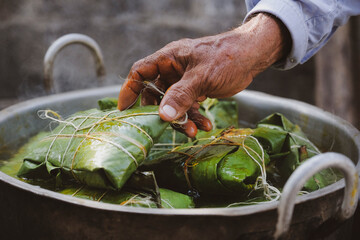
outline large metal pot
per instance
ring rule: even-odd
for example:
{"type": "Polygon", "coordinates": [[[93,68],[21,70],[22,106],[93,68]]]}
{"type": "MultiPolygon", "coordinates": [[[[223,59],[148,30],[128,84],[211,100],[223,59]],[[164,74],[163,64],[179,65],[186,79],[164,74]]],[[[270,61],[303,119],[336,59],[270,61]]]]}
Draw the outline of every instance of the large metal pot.
{"type": "MultiPolygon", "coordinates": [[[[344,236],[343,230],[334,231],[337,225],[344,224],[344,219],[352,215],[357,202],[356,172],[359,172],[360,144],[360,132],[348,123],[337,117],[310,105],[297,101],[276,97],[253,91],[244,91],[234,97],[239,104],[239,113],[241,121],[249,124],[254,123],[271,113],[278,112],[285,114],[290,120],[300,125],[311,140],[323,150],[341,153],[328,153],[311,160],[314,163],[296,174],[295,178],[291,177],[292,183],[283,190],[288,189],[287,197],[283,197],[281,203],[277,202],[265,204],[232,208],[192,209],[152,209],[134,208],[90,201],[64,195],[24,183],[0,172],[0,225],[1,239],[15,239],[19,238],[40,239],[111,239],[115,238],[128,239],[146,238],[155,239],[254,239],[273,238],[278,217],[277,210],[279,206],[279,219],[277,237],[286,227],[286,219],[291,218],[292,206],[291,197],[296,203],[289,231],[283,237],[289,239],[311,239],[316,236],[322,237],[330,233],[337,236],[344,236]],[[340,181],[322,189],[309,194],[295,197],[291,191],[299,189],[299,179],[320,167],[339,166],[346,172],[347,187],[343,204],[345,180],[340,181]],[[352,165],[351,161],[356,164],[356,171],[351,172],[352,165]]],[[[35,99],[15,105],[0,112],[0,145],[15,150],[31,136],[46,128],[48,122],[39,119],[36,112],[40,109],[52,109],[65,116],[80,110],[95,107],[97,99],[107,96],[116,96],[120,89],[120,85],[103,88],[65,93],[35,99]]]]}

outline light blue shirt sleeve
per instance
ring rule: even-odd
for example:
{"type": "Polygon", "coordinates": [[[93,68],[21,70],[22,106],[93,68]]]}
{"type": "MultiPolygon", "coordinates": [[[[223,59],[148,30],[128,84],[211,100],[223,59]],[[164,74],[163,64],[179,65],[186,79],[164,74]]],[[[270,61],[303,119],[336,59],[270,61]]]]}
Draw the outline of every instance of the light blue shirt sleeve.
{"type": "Polygon", "coordinates": [[[338,27],[345,24],[348,20],[350,16],[360,15],[360,0],[246,0],[246,5],[248,12],[244,21],[251,15],[255,13],[264,12],[270,13],[280,19],[288,29],[292,38],[292,48],[290,53],[284,61],[276,63],[273,67],[281,69],[289,69],[295,66],[299,63],[304,63],[316,53],[330,38],[338,27]]]}

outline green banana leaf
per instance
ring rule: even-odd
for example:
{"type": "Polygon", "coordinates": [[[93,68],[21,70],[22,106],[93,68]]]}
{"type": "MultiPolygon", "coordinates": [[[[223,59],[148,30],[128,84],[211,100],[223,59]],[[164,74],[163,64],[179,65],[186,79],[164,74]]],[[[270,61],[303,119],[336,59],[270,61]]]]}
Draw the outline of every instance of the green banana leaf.
{"type": "MultiPolygon", "coordinates": [[[[274,168],[282,178],[282,182],[286,181],[293,171],[305,161],[314,156],[321,153],[319,149],[308,139],[299,126],[294,124],[283,115],[278,113],[275,113],[260,121],[257,125],[257,129],[255,129],[254,136],[257,137],[269,154],[271,159],[276,159],[274,168]]],[[[339,180],[339,173],[331,169],[325,169],[312,177],[304,186],[304,190],[313,191],[322,188],[339,180]]]]}
{"type": "MultiPolygon", "coordinates": [[[[99,100],[98,101],[98,105],[100,110],[113,110],[117,109],[118,101],[118,99],[116,98],[106,97],[99,100]]],[[[140,106],[141,98],[141,94],[136,101],[132,106],[131,108],[141,107],[140,106]]]]}
{"type": "Polygon", "coordinates": [[[222,129],[232,127],[239,128],[238,110],[238,106],[236,101],[232,100],[226,100],[228,99],[221,100],[214,98],[208,98],[200,104],[200,110],[199,108],[200,113],[207,117],[212,123],[214,129],[222,129]]]}
{"type": "Polygon", "coordinates": [[[104,97],[106,98],[103,98],[99,100],[98,101],[98,105],[101,111],[102,110],[113,110],[117,108],[118,103],[118,99],[116,98],[104,97]]]}
{"type": "Polygon", "coordinates": [[[308,139],[299,126],[292,123],[280,113],[276,113],[267,117],[259,122],[255,131],[254,136],[257,137],[269,154],[271,159],[279,159],[276,164],[281,176],[287,179],[300,163],[306,159],[321,153],[317,147],[308,139]],[[299,154],[302,152],[308,154],[299,154]]]}
{"type": "Polygon", "coordinates": [[[79,182],[94,187],[120,190],[127,180],[147,156],[153,144],[161,135],[169,124],[159,118],[157,106],[145,106],[131,109],[121,112],[116,110],[112,111],[102,111],[94,109],[76,113],[64,121],[60,120],[60,124],[46,137],[40,141],[34,142],[30,152],[25,156],[24,161],[18,173],[18,177],[37,179],[56,178],[60,183],[63,179],[72,178],[79,182]]]}
{"type": "MultiPolygon", "coordinates": [[[[70,187],[59,191],[60,193],[73,196],[79,198],[101,202],[133,207],[155,208],[159,208],[151,194],[144,192],[140,192],[128,190],[123,190],[119,192],[111,190],[102,190],[88,187],[83,185],[79,187],[70,187]]],[[[160,188],[161,204],[160,208],[194,208],[194,203],[191,197],[177,192],[162,188],[160,188]]]]}
{"type": "Polygon", "coordinates": [[[191,143],[184,144],[176,148],[164,156],[164,160],[157,165],[153,166],[156,176],[160,183],[166,186],[173,187],[182,191],[195,190],[201,193],[212,194],[227,194],[233,195],[246,193],[253,189],[256,181],[260,173],[260,168],[268,164],[269,158],[255,138],[251,136],[253,129],[231,129],[229,130],[214,130],[208,133],[203,133],[200,138],[191,143]]]}
{"type": "MultiPolygon", "coordinates": [[[[30,138],[28,142],[22,146],[19,150],[8,159],[4,159],[0,160],[0,171],[12,177],[22,180],[24,179],[18,178],[17,174],[23,162],[23,160],[28,153],[28,152],[32,151],[33,148],[36,142],[40,141],[40,140],[49,135],[49,133],[47,132],[40,132],[35,136],[30,138]]],[[[26,183],[32,180],[26,179],[26,183]]]]}
{"type": "Polygon", "coordinates": [[[61,189],[55,190],[58,192],[79,198],[108,203],[117,204],[135,207],[158,208],[194,208],[194,203],[191,197],[177,192],[162,188],[159,188],[156,181],[155,176],[153,172],[141,172],[135,171],[120,191],[97,189],[99,188],[93,188],[85,185],[81,185],[68,182],[66,186],[61,189]]]}

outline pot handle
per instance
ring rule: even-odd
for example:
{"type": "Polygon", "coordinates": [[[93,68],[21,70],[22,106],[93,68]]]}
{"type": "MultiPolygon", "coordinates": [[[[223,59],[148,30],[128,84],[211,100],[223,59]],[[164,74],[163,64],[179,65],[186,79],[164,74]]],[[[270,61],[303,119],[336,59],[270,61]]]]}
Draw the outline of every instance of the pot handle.
{"type": "Polygon", "coordinates": [[[345,188],[343,201],[337,217],[341,220],[345,220],[351,217],[355,212],[358,200],[358,181],[359,177],[354,163],[346,156],[338,153],[330,152],[317,155],[308,160],[298,167],[292,174],[284,186],[278,207],[278,219],[274,236],[275,240],[279,238],[288,231],[290,225],[295,203],[296,197],[298,193],[309,178],[320,171],[327,168],[338,168],[344,174],[345,182],[345,188]]]}
{"type": "Polygon", "coordinates": [[[53,87],[53,79],[52,74],[54,61],[58,53],[65,47],[71,44],[81,44],[87,47],[92,53],[95,59],[96,63],[96,72],[98,77],[105,76],[105,68],[104,64],[103,55],[98,44],[91,38],[85,35],[76,33],[71,33],[73,34],[68,34],[61,37],[56,40],[48,49],[45,55],[44,60],[44,83],[45,89],[49,94],[53,87]]]}

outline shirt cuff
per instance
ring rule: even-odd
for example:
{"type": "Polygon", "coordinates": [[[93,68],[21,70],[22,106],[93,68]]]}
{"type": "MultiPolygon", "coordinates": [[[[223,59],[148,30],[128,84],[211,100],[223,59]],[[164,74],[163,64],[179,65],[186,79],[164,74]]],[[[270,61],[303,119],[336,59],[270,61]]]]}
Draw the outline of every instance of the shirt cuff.
{"type": "Polygon", "coordinates": [[[284,70],[292,68],[298,64],[302,60],[305,55],[307,50],[308,40],[308,32],[303,15],[301,8],[295,1],[273,0],[262,0],[249,11],[245,17],[244,22],[253,14],[257,13],[264,12],[271,14],[275,16],[282,21],[289,31],[292,39],[292,48],[289,55],[282,61],[275,63],[273,67],[284,70]]]}

